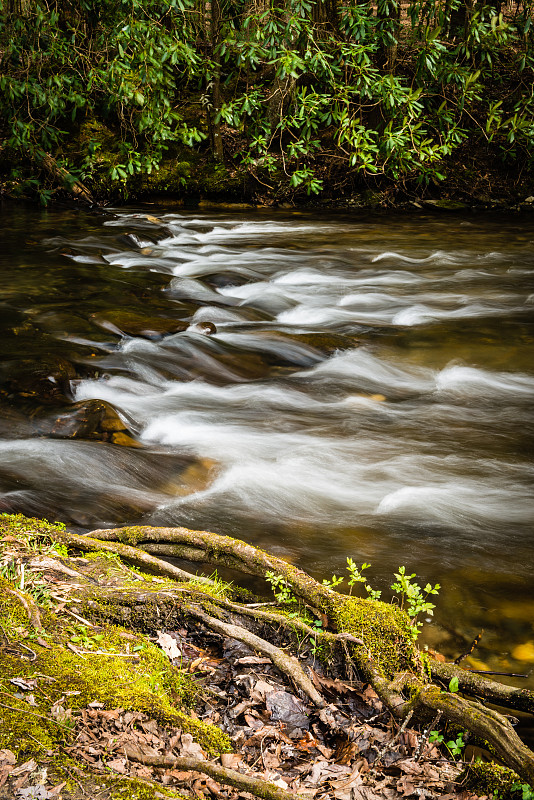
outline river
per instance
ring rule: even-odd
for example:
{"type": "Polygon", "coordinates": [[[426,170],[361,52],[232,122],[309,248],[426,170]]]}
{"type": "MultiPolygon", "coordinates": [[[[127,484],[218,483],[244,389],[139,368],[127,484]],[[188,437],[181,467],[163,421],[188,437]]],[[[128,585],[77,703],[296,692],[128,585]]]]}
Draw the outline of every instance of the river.
{"type": "Polygon", "coordinates": [[[533,416],[534,380],[534,221],[531,216],[315,214],[267,210],[185,210],[168,205],[118,209],[107,215],[7,206],[2,209],[1,268],[0,510],[63,520],[76,531],[129,523],[178,525],[230,534],[267,548],[322,577],[343,574],[347,557],[371,563],[367,579],[388,598],[393,573],[402,563],[423,582],[442,583],[435,624],[426,628],[425,641],[457,656],[482,627],[486,631],[472,665],[527,673],[534,662],[533,416]]]}

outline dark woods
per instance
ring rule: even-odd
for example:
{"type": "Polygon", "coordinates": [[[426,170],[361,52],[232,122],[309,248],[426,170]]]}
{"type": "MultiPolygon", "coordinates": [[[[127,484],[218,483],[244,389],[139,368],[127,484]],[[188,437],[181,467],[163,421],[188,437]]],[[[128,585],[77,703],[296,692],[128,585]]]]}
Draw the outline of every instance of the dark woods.
{"type": "MultiPolygon", "coordinates": [[[[0,164],[4,188],[33,189],[46,203],[60,183],[69,188],[80,184],[124,196],[162,164],[188,161],[190,153],[211,161],[214,173],[226,167],[265,190],[304,196],[334,189],[340,192],[351,182],[393,184],[417,188],[441,183],[461,149],[485,154],[486,161],[518,172],[532,165],[534,149],[534,67],[533,0],[517,0],[508,5],[494,0],[430,0],[359,2],[352,0],[35,0],[0,0],[0,164]]],[[[186,188],[189,172],[184,168],[178,183],[186,188]]]]}

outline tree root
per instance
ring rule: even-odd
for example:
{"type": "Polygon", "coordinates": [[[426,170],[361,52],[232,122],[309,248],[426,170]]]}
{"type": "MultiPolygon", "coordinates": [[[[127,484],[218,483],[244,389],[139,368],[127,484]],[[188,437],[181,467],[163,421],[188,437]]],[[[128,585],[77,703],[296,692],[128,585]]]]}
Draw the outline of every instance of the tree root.
{"type": "Polygon", "coordinates": [[[318,708],[326,707],[326,702],[318,692],[312,682],[307,676],[297,658],[287,654],[279,648],[241,627],[224,622],[208,614],[196,606],[188,604],[185,608],[187,613],[201,620],[212,630],[225,636],[242,642],[253,649],[266,655],[278,669],[288,676],[297,687],[303,691],[318,708]]]}
{"type": "Polygon", "coordinates": [[[432,661],[431,666],[432,677],[441,680],[448,685],[453,676],[458,679],[459,690],[464,693],[482,698],[494,704],[510,708],[515,710],[534,714],[534,691],[527,689],[521,689],[496,682],[481,675],[465,670],[454,664],[432,661]]]}
{"type": "Polygon", "coordinates": [[[310,641],[318,641],[332,647],[345,643],[351,643],[363,646],[364,641],[347,632],[333,633],[329,631],[311,627],[297,617],[289,618],[275,612],[267,612],[257,608],[235,603],[221,598],[214,598],[210,596],[211,601],[221,607],[234,612],[242,616],[250,617],[265,624],[276,625],[283,628],[292,638],[296,638],[297,632],[310,641]]]}
{"type": "Polygon", "coordinates": [[[92,536],[81,536],[64,531],[59,531],[53,535],[56,540],[86,552],[97,552],[101,551],[115,553],[125,560],[135,565],[168,577],[176,581],[193,581],[213,585],[213,581],[203,576],[198,576],[181,569],[169,563],[156,558],[137,548],[117,542],[98,541],[92,536]]]}
{"type": "Polygon", "coordinates": [[[140,526],[133,528],[99,529],[91,532],[91,538],[109,542],[122,542],[133,538],[137,547],[167,557],[174,557],[226,567],[263,578],[270,571],[282,577],[291,587],[295,595],[314,608],[330,608],[334,600],[343,596],[326,586],[319,583],[302,570],[275,556],[242,541],[205,531],[195,531],[180,527],[175,528],[140,526]]]}
{"type": "Polygon", "coordinates": [[[248,776],[231,769],[223,767],[213,763],[190,757],[156,756],[146,754],[131,748],[123,748],[124,755],[131,760],[149,766],[203,773],[222,784],[230,785],[242,791],[250,793],[264,800],[297,800],[297,795],[284,790],[272,783],[248,776]]]}
{"type": "Polygon", "coordinates": [[[436,686],[428,686],[419,690],[414,702],[414,710],[420,707],[435,713],[441,711],[447,720],[467,730],[472,734],[488,742],[492,750],[509,767],[530,783],[534,783],[534,754],[521,740],[506,717],[494,710],[486,707],[475,701],[465,699],[454,693],[440,691],[436,686]]]}
{"type": "MultiPolygon", "coordinates": [[[[139,546],[166,556],[177,556],[195,561],[228,567],[263,578],[269,570],[282,577],[297,597],[320,613],[331,615],[349,599],[317,581],[293,565],[241,541],[207,532],[176,528],[139,527],[93,531],[90,538],[68,536],[74,546],[79,539],[87,550],[95,549],[98,539],[103,549],[117,552],[129,560],[171,577],[175,568],[136,548],[115,543],[117,539],[130,541],[134,539],[139,546]]],[[[346,662],[355,662],[361,675],[370,682],[380,697],[397,718],[404,719],[411,713],[427,718],[441,712],[445,719],[489,743],[490,749],[523,779],[534,784],[534,754],[519,738],[506,717],[476,701],[463,698],[456,693],[442,691],[420,671],[410,669],[390,680],[383,673],[373,649],[361,646],[361,639],[345,639],[343,648],[346,662]]],[[[211,630],[242,641],[266,655],[302,689],[318,707],[325,706],[323,698],[316,691],[295,658],[240,626],[232,625],[217,618],[215,609],[219,606],[239,616],[242,621],[248,617],[264,625],[278,625],[287,630],[293,625],[307,636],[317,634],[302,621],[283,622],[279,615],[205,595],[203,603],[210,602],[211,615],[195,603],[183,602],[182,611],[202,620],[211,630]]],[[[527,690],[511,689],[452,665],[436,662],[431,664],[432,678],[448,683],[452,677],[458,677],[459,690],[509,707],[529,711],[533,709],[533,693],[527,690]]],[[[344,635],[326,632],[333,642],[338,643],[344,635]]],[[[351,598],[354,603],[367,603],[351,598]]]]}
{"type": "Polygon", "coordinates": [[[13,588],[8,587],[4,585],[2,590],[4,591],[17,599],[24,608],[28,617],[29,621],[33,627],[38,633],[42,633],[43,629],[38,608],[34,602],[26,595],[13,588]]]}

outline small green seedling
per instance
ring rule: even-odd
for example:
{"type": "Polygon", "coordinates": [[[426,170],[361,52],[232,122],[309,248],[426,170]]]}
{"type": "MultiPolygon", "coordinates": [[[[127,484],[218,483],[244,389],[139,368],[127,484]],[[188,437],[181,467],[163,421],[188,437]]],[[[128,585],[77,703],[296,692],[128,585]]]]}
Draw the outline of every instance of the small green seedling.
{"type": "Polygon", "coordinates": [[[465,747],[464,737],[465,733],[463,732],[458,733],[456,739],[445,742],[445,736],[436,730],[430,732],[429,741],[438,745],[442,744],[446,747],[450,754],[454,759],[462,755],[463,748],[465,747]]]}

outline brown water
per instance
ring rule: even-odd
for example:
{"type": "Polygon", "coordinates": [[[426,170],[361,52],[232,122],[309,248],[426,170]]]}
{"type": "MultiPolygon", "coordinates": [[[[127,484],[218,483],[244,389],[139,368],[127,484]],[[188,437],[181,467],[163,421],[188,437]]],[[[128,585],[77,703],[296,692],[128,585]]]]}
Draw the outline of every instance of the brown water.
{"type": "Polygon", "coordinates": [[[1,282],[0,507],[64,521],[77,529],[129,523],[178,524],[231,534],[268,548],[322,576],[343,572],[347,555],[373,564],[368,580],[387,594],[393,571],[402,563],[426,581],[442,583],[436,626],[428,627],[427,640],[456,655],[483,628],[487,629],[477,656],[494,668],[528,672],[534,663],[533,414],[534,382],[534,219],[502,216],[352,216],[261,211],[241,213],[124,209],[111,216],[5,207],[0,242],[1,282]],[[204,335],[202,321],[215,324],[215,334],[204,335]]]}

